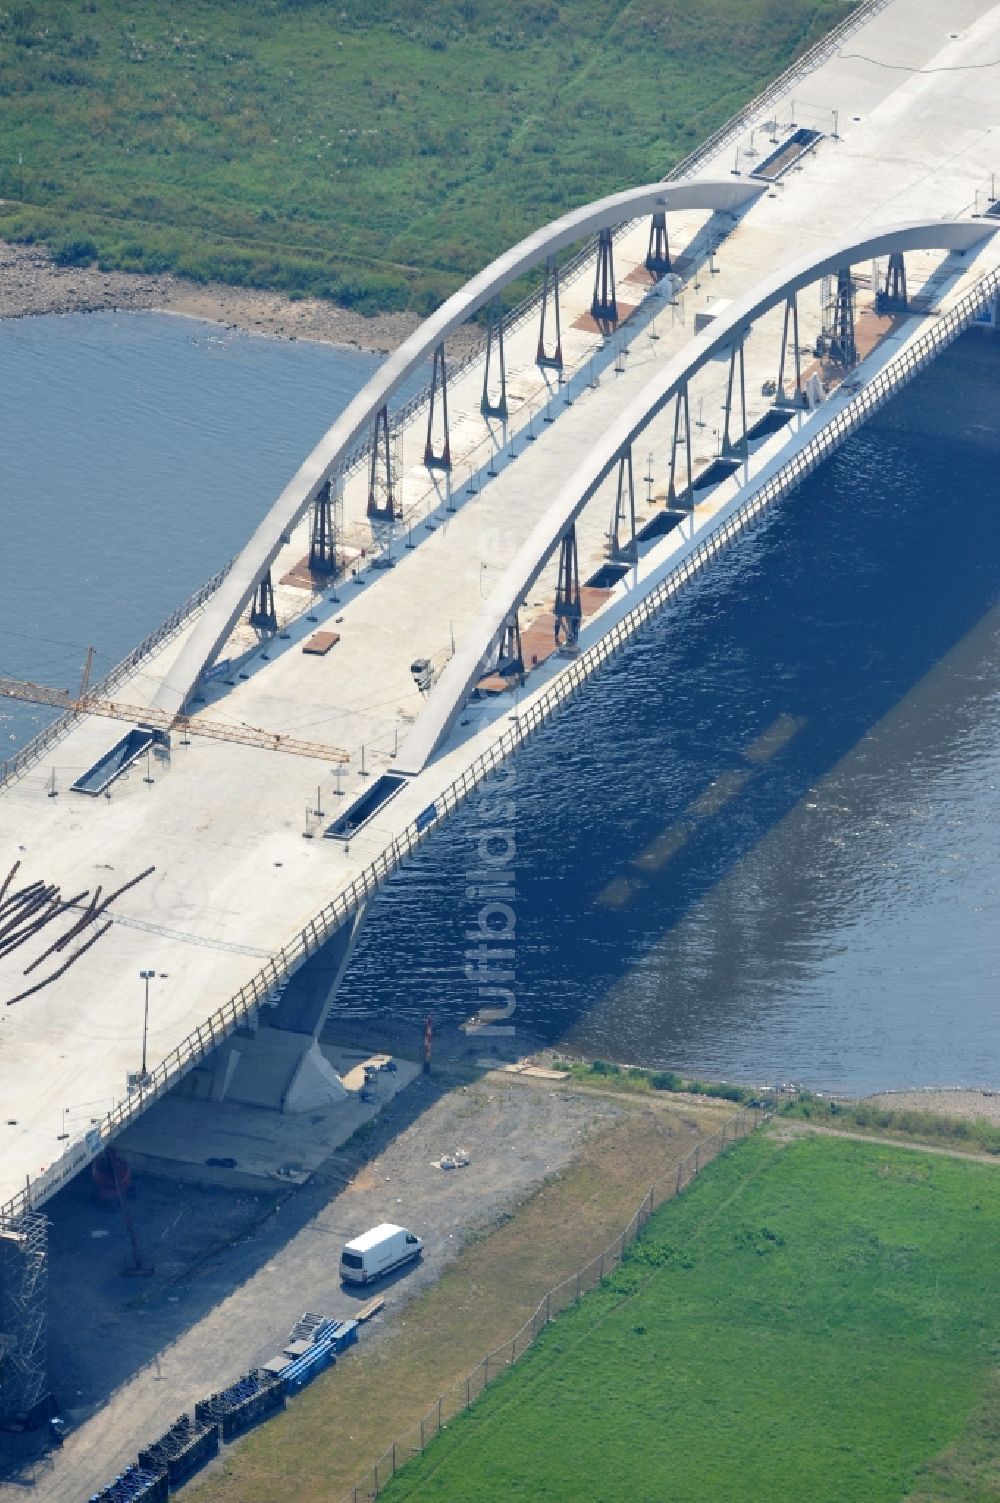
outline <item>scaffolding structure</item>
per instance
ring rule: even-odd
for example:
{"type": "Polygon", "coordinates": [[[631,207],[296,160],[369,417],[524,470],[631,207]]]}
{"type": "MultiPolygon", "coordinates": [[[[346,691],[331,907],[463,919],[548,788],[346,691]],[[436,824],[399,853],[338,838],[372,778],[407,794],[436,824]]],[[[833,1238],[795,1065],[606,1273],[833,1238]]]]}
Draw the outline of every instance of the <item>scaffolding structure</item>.
{"type": "Polygon", "coordinates": [[[15,1220],[0,1221],[0,1423],[10,1423],[27,1418],[46,1393],[47,1218],[36,1212],[27,1212],[15,1220]]]}
{"type": "Polygon", "coordinates": [[[836,296],[834,279],[827,275],[820,280],[821,326],[820,341],[824,348],[833,337],[835,324],[836,296]]]}
{"type": "Polygon", "coordinates": [[[855,336],[856,296],[855,280],[850,268],[842,268],[835,277],[829,276],[823,278],[821,284],[822,312],[822,330],[819,351],[845,368],[852,368],[857,362],[858,354],[855,336]]]}

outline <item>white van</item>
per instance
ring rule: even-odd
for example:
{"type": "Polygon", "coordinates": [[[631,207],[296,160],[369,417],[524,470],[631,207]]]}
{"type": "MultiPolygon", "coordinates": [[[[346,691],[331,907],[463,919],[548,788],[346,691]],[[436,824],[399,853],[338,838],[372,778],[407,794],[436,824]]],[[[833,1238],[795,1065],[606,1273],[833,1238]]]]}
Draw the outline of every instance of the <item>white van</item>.
{"type": "Polygon", "coordinates": [[[419,1257],[423,1246],[422,1240],[406,1228],[392,1224],[382,1224],[345,1243],[341,1256],[340,1273],[343,1282],[366,1284],[419,1257]]]}

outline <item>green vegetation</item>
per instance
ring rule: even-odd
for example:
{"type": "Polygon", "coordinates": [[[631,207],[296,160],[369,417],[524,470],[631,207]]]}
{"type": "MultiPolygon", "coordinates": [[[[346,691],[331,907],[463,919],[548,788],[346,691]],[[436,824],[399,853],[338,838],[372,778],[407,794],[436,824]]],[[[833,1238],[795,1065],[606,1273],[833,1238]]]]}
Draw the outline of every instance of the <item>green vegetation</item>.
{"type": "Polygon", "coordinates": [[[641,1092],[656,1091],[679,1092],[738,1103],[750,1103],[758,1101],[758,1092],[750,1088],[723,1082],[706,1083],[695,1079],[687,1079],[670,1070],[652,1070],[641,1067],[623,1066],[598,1059],[590,1063],[565,1061],[555,1061],[552,1068],[570,1075],[578,1083],[586,1085],[598,1085],[606,1089],[609,1084],[618,1089],[641,1092]]]}
{"type": "Polygon", "coordinates": [[[846,0],[653,0],[609,6],[605,0],[434,0],[213,0],[6,0],[0,8],[0,222],[0,237],[48,241],[60,262],[160,272],[323,295],[364,310],[430,307],[505,246],[565,208],[629,184],[660,176],[842,16],[846,0]]]}
{"type": "Polygon", "coordinates": [[[992,1373],[985,1392],[965,1428],[954,1444],[920,1468],[915,1487],[907,1496],[909,1503],[995,1503],[1000,1494],[1000,1368],[992,1373]]]}
{"type": "Polygon", "coordinates": [[[873,1130],[971,1151],[1000,1154],[1000,1128],[984,1118],[972,1120],[945,1116],[926,1110],[911,1109],[891,1110],[867,1102],[845,1103],[804,1093],[782,1108],[782,1114],[840,1130],[873,1130]]]}
{"type": "Polygon", "coordinates": [[[776,1503],[888,1503],[901,1498],[995,1500],[998,1483],[995,1400],[1000,1306],[995,1264],[1000,1224],[1000,1180],[994,1167],[897,1147],[815,1136],[790,1141],[760,1133],[712,1164],[684,1195],[662,1207],[621,1267],[577,1307],[558,1317],[524,1358],[390,1484],[385,1495],[393,1501],[577,1500],[583,1483],[595,1503],[673,1498],[735,1503],[762,1496],[776,1503]]]}

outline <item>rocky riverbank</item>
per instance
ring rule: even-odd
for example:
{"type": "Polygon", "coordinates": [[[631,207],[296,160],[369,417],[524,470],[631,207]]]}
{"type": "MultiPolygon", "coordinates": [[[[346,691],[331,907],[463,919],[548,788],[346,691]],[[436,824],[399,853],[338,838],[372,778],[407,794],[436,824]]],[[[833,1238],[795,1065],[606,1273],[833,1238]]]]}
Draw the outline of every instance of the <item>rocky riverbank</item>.
{"type": "Polygon", "coordinates": [[[1000,1091],[978,1088],[939,1088],[889,1091],[866,1098],[870,1104],[896,1111],[911,1110],[929,1111],[939,1115],[975,1121],[982,1119],[1000,1127],[1000,1091]]]}
{"type": "MultiPolygon", "coordinates": [[[[150,275],[102,271],[95,267],[58,267],[43,246],[0,242],[0,318],[15,318],[41,314],[107,311],[166,311],[215,321],[231,328],[280,338],[319,340],[385,354],[397,348],[421,321],[415,314],[391,313],[368,318],[319,299],[291,300],[279,293],[215,283],[197,284],[169,274],[150,275]]],[[[462,353],[462,338],[449,340],[449,349],[462,353]]],[[[478,336],[470,329],[473,343],[478,336]]]]}

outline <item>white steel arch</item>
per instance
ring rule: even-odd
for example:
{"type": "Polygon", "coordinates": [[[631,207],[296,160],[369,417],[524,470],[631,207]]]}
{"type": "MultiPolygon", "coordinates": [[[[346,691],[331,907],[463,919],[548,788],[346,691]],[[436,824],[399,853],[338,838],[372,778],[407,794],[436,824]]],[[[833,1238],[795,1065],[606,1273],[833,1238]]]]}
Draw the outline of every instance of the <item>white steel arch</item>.
{"type": "Polygon", "coordinates": [[[979,219],[900,223],[859,239],[844,239],[787,265],[740,298],[661,369],[580,462],[504,572],[472,628],[466,632],[433,689],[418,720],[400,750],[396,768],[414,776],[425,766],[463,708],[506,622],[521,603],[571,525],[626,451],[653,419],[706,363],[736,343],[753,322],[806,286],[850,266],[896,252],[937,249],[962,254],[996,231],[979,219]]]}
{"type": "Polygon", "coordinates": [[[333,475],[381,409],[448,336],[522,274],[585,237],[647,213],[693,210],[732,212],[758,197],[768,184],[729,179],[647,184],[602,198],[566,214],[539,229],[502,254],[457,291],[400,346],[345,409],[297,471],[234,562],[224,581],[212,596],[157,693],[154,705],[172,713],[180,712],[202,673],[224,644],[288,534],[304,516],[325,481],[333,475]]]}

